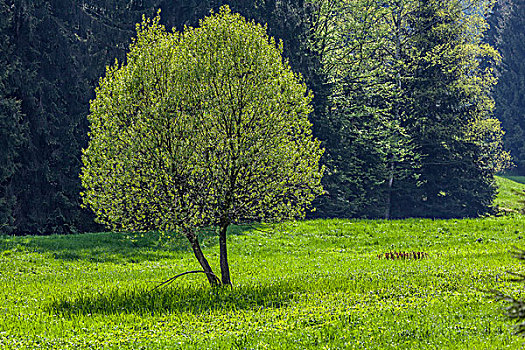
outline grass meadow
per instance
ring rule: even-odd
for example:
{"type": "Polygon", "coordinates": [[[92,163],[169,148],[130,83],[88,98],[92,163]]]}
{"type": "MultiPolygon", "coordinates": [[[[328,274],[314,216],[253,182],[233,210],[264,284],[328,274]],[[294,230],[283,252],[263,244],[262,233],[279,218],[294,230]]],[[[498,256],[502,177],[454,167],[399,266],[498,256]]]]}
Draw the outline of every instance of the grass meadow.
{"type": "MultiPolygon", "coordinates": [[[[521,349],[525,344],[523,338],[514,335],[511,323],[504,314],[505,303],[496,301],[484,291],[496,289],[517,297],[524,297],[523,286],[512,282],[508,271],[523,272],[523,266],[508,252],[513,246],[525,247],[525,216],[510,212],[507,216],[454,220],[319,220],[232,228],[229,238],[229,252],[234,288],[211,289],[202,275],[186,275],[167,287],[151,291],[158,284],[176,274],[199,267],[184,238],[161,239],[157,234],[107,233],[42,237],[0,237],[0,349],[405,349],[521,349]],[[425,252],[419,259],[384,259],[389,252],[425,252]]],[[[499,178],[501,186],[498,205],[517,210],[515,193],[510,188],[524,189],[525,185],[499,178]]],[[[215,271],[219,271],[217,238],[204,232],[201,236],[203,248],[215,271]]]]}

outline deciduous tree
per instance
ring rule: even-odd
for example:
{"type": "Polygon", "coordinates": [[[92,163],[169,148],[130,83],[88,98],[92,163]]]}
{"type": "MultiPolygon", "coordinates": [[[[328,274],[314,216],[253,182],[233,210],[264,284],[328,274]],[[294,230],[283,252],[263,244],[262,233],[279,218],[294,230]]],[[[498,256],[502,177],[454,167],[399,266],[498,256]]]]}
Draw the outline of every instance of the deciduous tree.
{"type": "Polygon", "coordinates": [[[157,18],[143,21],[124,64],[111,66],[97,89],[89,117],[91,124],[89,147],[83,153],[82,183],[85,188],[84,202],[94,210],[100,222],[117,229],[146,230],[156,229],[181,232],[186,235],[211,285],[231,284],[227,255],[227,231],[230,224],[260,221],[272,221],[301,217],[312,200],[323,191],[320,183],[323,172],[318,163],[322,153],[318,141],[312,138],[309,118],[311,97],[301,79],[282,58],[282,44],[267,36],[265,27],[251,22],[223,7],[218,14],[213,14],[201,21],[198,28],[186,27],[182,33],[166,31],[157,18]],[[199,245],[196,230],[210,226],[216,228],[219,236],[221,281],[215,276],[199,245]]]}

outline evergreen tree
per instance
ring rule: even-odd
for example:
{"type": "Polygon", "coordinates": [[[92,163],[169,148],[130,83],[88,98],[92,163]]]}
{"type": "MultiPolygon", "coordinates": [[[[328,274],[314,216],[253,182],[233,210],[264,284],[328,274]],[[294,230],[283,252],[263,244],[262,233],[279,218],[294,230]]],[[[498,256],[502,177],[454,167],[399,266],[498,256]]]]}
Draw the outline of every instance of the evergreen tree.
{"type": "Polygon", "coordinates": [[[323,58],[323,64],[333,83],[331,98],[335,129],[333,135],[336,145],[326,148],[333,160],[327,172],[332,184],[324,186],[329,192],[335,189],[341,208],[346,207],[349,215],[365,213],[372,216],[393,217],[418,216],[434,217],[473,216],[489,211],[495,191],[492,184],[494,171],[503,167],[507,156],[501,149],[499,125],[489,119],[492,106],[490,89],[494,81],[489,64],[498,57],[491,47],[480,42],[485,28],[483,2],[454,2],[446,0],[403,0],[369,1],[323,0],[318,2],[321,31],[313,41],[323,58]],[[490,68],[484,70],[479,64],[485,60],[490,68]]]}
{"type": "Polygon", "coordinates": [[[495,193],[493,177],[495,168],[485,160],[484,140],[472,138],[471,130],[490,117],[492,102],[490,92],[494,79],[490,69],[483,70],[479,62],[497,57],[495,52],[490,46],[481,44],[485,24],[482,14],[484,10],[481,2],[458,3],[446,0],[417,1],[407,20],[407,26],[413,33],[405,50],[405,65],[409,73],[403,88],[410,98],[405,106],[408,118],[403,124],[412,137],[421,165],[417,182],[401,183],[412,197],[398,196],[397,216],[455,217],[474,216],[489,212],[495,193]]]}
{"type": "Polygon", "coordinates": [[[85,79],[82,75],[71,42],[73,38],[53,12],[59,4],[47,1],[30,1],[17,0],[12,3],[13,18],[11,33],[14,54],[21,64],[12,85],[13,93],[21,102],[21,110],[24,116],[24,123],[27,127],[27,143],[19,150],[20,166],[14,175],[13,188],[17,195],[18,204],[14,214],[15,218],[16,232],[37,233],[64,233],[76,231],[92,220],[80,208],[79,203],[80,181],[78,177],[80,166],[80,156],[79,131],[85,117],[85,111],[82,103],[86,103],[89,96],[85,79]]]}
{"type": "Polygon", "coordinates": [[[13,177],[18,167],[18,151],[24,140],[23,129],[21,121],[20,103],[13,97],[12,84],[13,76],[16,66],[13,55],[9,32],[12,24],[12,9],[6,1],[0,0],[0,234],[10,233],[14,228],[15,220],[14,214],[17,204],[17,200],[15,190],[13,187],[13,177]]]}
{"type": "Polygon", "coordinates": [[[517,167],[516,171],[520,174],[525,174],[525,48],[523,44],[525,40],[525,1],[521,0],[499,1],[492,17],[493,28],[491,34],[490,40],[494,42],[502,57],[502,64],[498,67],[499,79],[494,91],[494,98],[496,103],[495,116],[501,120],[503,128],[506,132],[504,139],[505,147],[510,150],[514,162],[517,167]]]}

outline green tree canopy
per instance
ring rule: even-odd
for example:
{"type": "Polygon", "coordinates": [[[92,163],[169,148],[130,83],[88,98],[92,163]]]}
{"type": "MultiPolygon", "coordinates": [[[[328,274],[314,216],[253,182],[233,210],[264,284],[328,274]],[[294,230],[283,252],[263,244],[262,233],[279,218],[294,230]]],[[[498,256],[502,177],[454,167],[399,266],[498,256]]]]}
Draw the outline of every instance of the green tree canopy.
{"type": "Polygon", "coordinates": [[[301,79],[282,58],[282,46],[266,35],[266,28],[231,12],[227,6],[201,21],[198,28],[186,27],[182,33],[168,32],[159,23],[159,16],[152,20],[145,20],[137,28],[137,37],[133,42],[124,65],[116,64],[109,68],[96,91],[96,98],[92,101],[89,119],[91,126],[89,145],[83,155],[82,183],[84,203],[94,210],[100,222],[117,229],[134,230],[158,229],[183,232],[190,241],[196,255],[212,286],[219,283],[200,249],[195,230],[207,226],[218,227],[221,256],[222,284],[231,284],[227,258],[226,235],[229,224],[259,221],[272,221],[302,217],[312,200],[322,192],[321,182],[322,172],[318,165],[322,152],[318,141],[312,138],[309,118],[311,97],[301,79]]]}
{"type": "Polygon", "coordinates": [[[502,56],[502,61],[498,68],[499,80],[494,91],[494,97],[496,104],[495,115],[501,122],[503,128],[506,132],[504,139],[505,146],[510,151],[517,169],[515,171],[520,174],[525,174],[525,48],[523,44],[525,37],[525,1],[514,0],[504,1],[497,1],[496,12],[493,18],[492,40],[502,56]]]}
{"type": "Polygon", "coordinates": [[[12,10],[4,0],[0,0],[0,234],[10,233],[15,226],[15,217],[14,213],[16,205],[16,197],[13,182],[13,178],[19,165],[19,150],[25,138],[25,129],[21,121],[22,117],[20,109],[20,101],[13,97],[13,90],[11,86],[11,82],[17,63],[13,55],[12,43],[8,34],[8,30],[11,24],[13,15],[12,10]]]}
{"type": "Polygon", "coordinates": [[[410,216],[441,217],[476,216],[489,211],[495,194],[493,174],[509,165],[509,155],[502,149],[502,133],[499,123],[491,118],[493,106],[491,90],[496,80],[491,68],[498,57],[496,50],[482,42],[483,34],[487,26],[484,15],[488,12],[487,2],[477,0],[462,1],[438,0],[417,1],[413,0],[311,0],[318,9],[313,28],[313,46],[321,55],[324,68],[332,83],[333,139],[342,141],[327,145],[327,152],[330,156],[326,188],[330,194],[329,201],[345,215],[362,215],[404,217],[410,216]]]}

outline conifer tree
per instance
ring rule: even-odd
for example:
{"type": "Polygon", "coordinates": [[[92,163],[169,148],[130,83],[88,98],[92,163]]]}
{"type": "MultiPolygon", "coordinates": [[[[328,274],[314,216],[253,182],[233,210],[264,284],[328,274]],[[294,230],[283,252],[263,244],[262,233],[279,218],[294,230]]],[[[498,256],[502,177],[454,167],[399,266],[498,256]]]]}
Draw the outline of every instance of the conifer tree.
{"type": "Polygon", "coordinates": [[[503,128],[506,132],[504,139],[505,147],[510,150],[518,174],[525,175],[525,48],[524,44],[525,40],[525,1],[521,0],[499,1],[493,19],[492,40],[503,58],[498,68],[499,79],[494,91],[494,98],[496,103],[495,116],[501,120],[503,128]]]}
{"type": "Polygon", "coordinates": [[[495,80],[489,65],[497,59],[496,51],[481,42],[486,25],[483,15],[487,10],[482,1],[456,2],[445,0],[399,0],[371,1],[322,0],[313,2],[318,5],[319,30],[313,42],[323,57],[324,66],[334,85],[332,91],[334,118],[341,127],[333,132],[342,142],[339,147],[327,147],[327,153],[332,154],[334,169],[328,168],[328,178],[333,177],[335,188],[346,207],[359,206],[372,215],[386,217],[425,216],[432,217],[473,216],[489,211],[494,194],[493,173],[506,166],[507,155],[501,149],[499,124],[490,119],[492,109],[491,88],[495,80]],[[352,184],[353,188],[343,193],[339,184],[352,184]],[[489,62],[486,70],[479,62],[489,62]],[[359,204],[359,194],[364,200],[359,204]],[[359,145],[367,145],[370,149],[363,148],[359,145]]]}
{"type": "Polygon", "coordinates": [[[13,52],[10,33],[13,13],[11,8],[4,0],[0,0],[0,234],[11,233],[15,226],[15,218],[14,213],[17,202],[16,194],[13,184],[13,177],[19,165],[18,153],[21,145],[24,139],[23,131],[22,118],[20,110],[20,103],[13,95],[12,84],[17,62],[13,56],[13,52]]]}
{"type": "Polygon", "coordinates": [[[474,216],[487,212],[490,208],[495,194],[493,183],[494,167],[484,161],[484,140],[472,138],[471,130],[491,116],[492,102],[490,98],[490,91],[495,79],[490,69],[482,69],[480,61],[495,59],[496,53],[491,47],[480,42],[486,25],[482,14],[485,10],[482,2],[456,2],[445,0],[424,1],[416,1],[407,18],[407,27],[414,32],[405,51],[405,60],[409,78],[404,85],[404,94],[410,97],[405,107],[408,117],[404,124],[412,137],[421,165],[417,182],[405,184],[412,194],[411,198],[402,197],[397,201],[400,215],[439,217],[474,216]]]}

